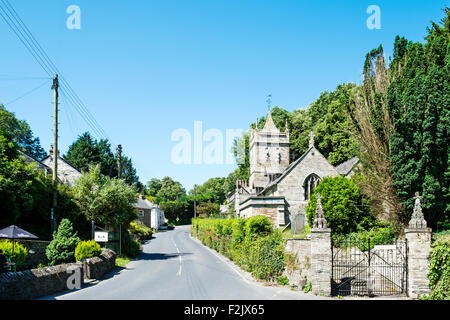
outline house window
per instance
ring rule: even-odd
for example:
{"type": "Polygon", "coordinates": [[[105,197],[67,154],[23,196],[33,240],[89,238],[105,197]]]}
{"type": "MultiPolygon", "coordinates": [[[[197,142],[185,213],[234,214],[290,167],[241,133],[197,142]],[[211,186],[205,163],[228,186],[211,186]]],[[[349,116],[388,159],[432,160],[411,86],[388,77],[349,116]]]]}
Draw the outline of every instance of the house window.
{"type": "Polygon", "coordinates": [[[310,199],[310,195],[313,194],[315,188],[319,183],[321,179],[320,179],[318,175],[314,174],[310,174],[305,180],[304,185],[303,183],[304,193],[304,200],[306,201],[310,199]]]}
{"type": "Polygon", "coordinates": [[[139,210],[139,213],[140,217],[144,217],[145,215],[145,211],[143,210],[139,210]]]}

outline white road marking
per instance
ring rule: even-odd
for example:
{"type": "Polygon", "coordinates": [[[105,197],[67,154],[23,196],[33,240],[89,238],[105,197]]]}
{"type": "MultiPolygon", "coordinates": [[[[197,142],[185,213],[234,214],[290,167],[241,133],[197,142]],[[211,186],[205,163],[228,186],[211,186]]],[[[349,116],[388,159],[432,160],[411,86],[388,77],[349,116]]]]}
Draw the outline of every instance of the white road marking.
{"type": "Polygon", "coordinates": [[[182,260],[181,253],[179,249],[173,239],[171,239],[179,255],[179,259],[180,265],[179,269],[176,275],[179,276],[181,276],[182,268],[182,260]]]}

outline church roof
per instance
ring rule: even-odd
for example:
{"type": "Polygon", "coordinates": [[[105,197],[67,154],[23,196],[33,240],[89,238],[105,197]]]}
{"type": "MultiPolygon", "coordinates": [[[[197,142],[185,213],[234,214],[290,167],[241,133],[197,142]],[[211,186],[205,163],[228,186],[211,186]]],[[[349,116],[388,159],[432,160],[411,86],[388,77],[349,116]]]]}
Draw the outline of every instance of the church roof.
{"type": "MultiPolygon", "coordinates": [[[[307,154],[313,150],[317,153],[319,154],[326,159],[314,146],[311,146],[302,156],[288,166],[281,176],[269,184],[260,192],[257,195],[262,194],[267,190],[276,185],[288,175],[294,167],[295,167],[304,160],[307,154]]],[[[329,165],[334,168],[331,164],[329,165]]],[[[337,170],[335,171],[339,173],[337,170]]]]}
{"type": "Polygon", "coordinates": [[[271,111],[270,110],[266,118],[266,120],[265,127],[264,125],[263,131],[267,131],[271,132],[280,133],[280,131],[276,126],[271,115],[271,111]]]}
{"type": "Polygon", "coordinates": [[[360,162],[359,159],[360,158],[354,157],[342,163],[335,167],[337,171],[341,174],[345,176],[349,174],[355,166],[356,165],[360,162]]]}

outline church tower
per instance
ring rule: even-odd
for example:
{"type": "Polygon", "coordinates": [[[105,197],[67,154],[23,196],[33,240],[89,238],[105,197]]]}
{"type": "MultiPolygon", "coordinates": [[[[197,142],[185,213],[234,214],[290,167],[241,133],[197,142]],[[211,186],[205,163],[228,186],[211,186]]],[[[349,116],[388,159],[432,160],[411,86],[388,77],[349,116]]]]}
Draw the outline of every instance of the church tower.
{"type": "Polygon", "coordinates": [[[250,176],[248,186],[252,193],[258,193],[271,182],[278,178],[289,165],[289,149],[290,145],[289,138],[289,133],[286,121],[286,127],[283,133],[274,124],[270,111],[269,110],[264,128],[260,131],[257,126],[252,130],[250,138],[249,154],[250,166],[250,176]]]}

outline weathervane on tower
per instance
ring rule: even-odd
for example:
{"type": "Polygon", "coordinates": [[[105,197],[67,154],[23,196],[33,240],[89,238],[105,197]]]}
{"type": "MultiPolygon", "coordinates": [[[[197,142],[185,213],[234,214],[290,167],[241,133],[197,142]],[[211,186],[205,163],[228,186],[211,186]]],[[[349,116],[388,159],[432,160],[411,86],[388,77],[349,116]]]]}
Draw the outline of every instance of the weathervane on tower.
{"type": "Polygon", "coordinates": [[[272,99],[271,101],[272,96],[270,93],[267,97],[266,103],[267,102],[268,110],[270,113],[271,109],[271,105],[272,99]]]}

